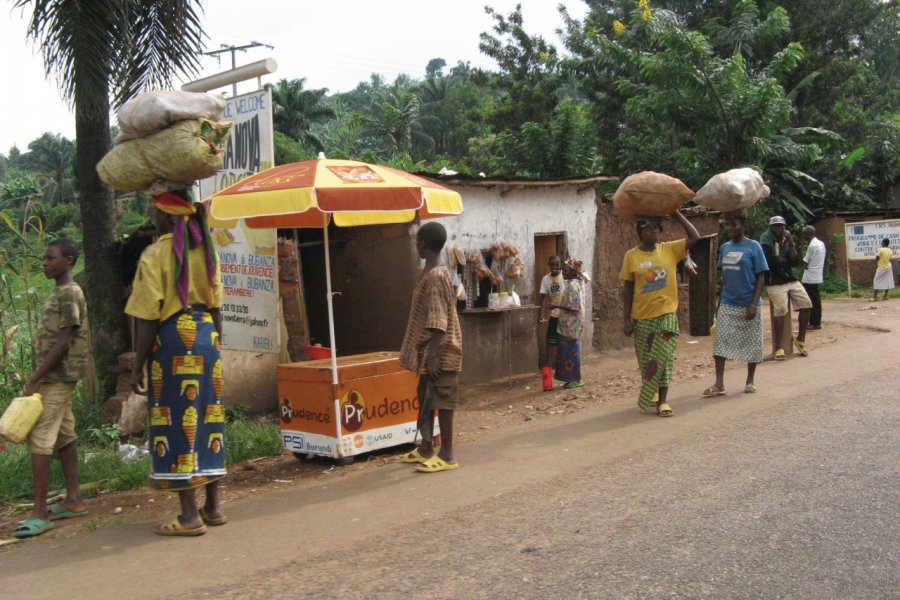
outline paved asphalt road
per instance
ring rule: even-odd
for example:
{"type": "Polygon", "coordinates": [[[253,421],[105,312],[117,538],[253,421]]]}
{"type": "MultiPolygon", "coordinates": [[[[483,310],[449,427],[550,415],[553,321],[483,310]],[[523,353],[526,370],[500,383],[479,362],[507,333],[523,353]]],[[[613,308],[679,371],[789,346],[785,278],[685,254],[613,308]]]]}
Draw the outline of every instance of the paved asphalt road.
{"type": "MultiPolygon", "coordinates": [[[[897,403],[900,342],[895,334],[875,333],[824,348],[809,358],[762,366],[757,376],[758,394],[701,399],[695,389],[673,389],[674,419],[638,415],[630,400],[621,399],[574,415],[528,423],[460,448],[461,470],[437,475],[414,474],[406,464],[394,463],[353,476],[252,497],[227,505],[233,522],[198,539],[161,539],[149,534],[147,524],[126,525],[44,545],[33,543],[0,556],[0,579],[3,598],[97,597],[138,598],[701,598],[900,598],[900,528],[897,520],[900,413],[897,403]]],[[[740,371],[728,371],[726,384],[739,390],[740,371]]]]}

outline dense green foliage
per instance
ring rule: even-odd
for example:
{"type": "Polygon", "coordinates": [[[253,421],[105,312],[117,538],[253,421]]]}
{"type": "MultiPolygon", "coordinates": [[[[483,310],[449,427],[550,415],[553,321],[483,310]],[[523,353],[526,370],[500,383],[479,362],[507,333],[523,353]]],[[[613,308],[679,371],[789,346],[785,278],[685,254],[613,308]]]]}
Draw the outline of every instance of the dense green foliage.
{"type": "MultiPolygon", "coordinates": [[[[677,176],[696,190],[714,173],[741,166],[759,167],[773,192],[753,218],[762,223],[768,214],[782,211],[792,223],[805,222],[823,210],[889,207],[900,167],[900,46],[896,42],[900,13],[898,0],[849,0],[842,2],[755,0],[592,0],[585,18],[576,20],[561,8],[560,46],[528,32],[527,16],[518,9],[505,16],[487,7],[493,26],[481,35],[479,50],[496,61],[496,70],[483,70],[434,58],[424,65],[421,78],[404,75],[389,83],[376,73],[349,92],[329,94],[327,89],[307,89],[301,73],[273,84],[276,160],[280,164],[312,158],[320,151],[333,158],[353,158],[390,164],[406,170],[436,172],[445,167],[465,174],[551,178],[603,173],[623,176],[646,168],[677,176]]],[[[123,2],[121,15],[77,10],[83,4],[72,0],[14,0],[12,4],[33,9],[30,32],[44,53],[48,70],[58,73],[65,92],[89,122],[78,125],[92,136],[75,143],[51,132],[0,157],[0,318],[0,325],[11,326],[10,305],[22,305],[30,287],[5,283],[34,271],[45,237],[67,236],[84,242],[89,288],[110,289],[112,266],[97,254],[146,219],[147,198],[141,194],[117,201],[100,193],[92,162],[80,163],[76,157],[101,154],[110,139],[106,107],[110,96],[123,100],[147,83],[163,84],[175,71],[190,71],[196,61],[187,55],[202,38],[196,2],[181,0],[172,15],[152,12],[158,2],[123,2]],[[98,42],[121,30],[135,34],[105,46],[98,42]],[[128,45],[143,30],[144,48],[128,45]],[[114,48],[115,57],[95,49],[114,48]],[[186,38],[166,33],[183,29],[186,38]]],[[[103,336],[123,324],[111,306],[103,306],[103,336]]],[[[115,336],[100,346],[115,348],[121,339],[115,336]]]]}

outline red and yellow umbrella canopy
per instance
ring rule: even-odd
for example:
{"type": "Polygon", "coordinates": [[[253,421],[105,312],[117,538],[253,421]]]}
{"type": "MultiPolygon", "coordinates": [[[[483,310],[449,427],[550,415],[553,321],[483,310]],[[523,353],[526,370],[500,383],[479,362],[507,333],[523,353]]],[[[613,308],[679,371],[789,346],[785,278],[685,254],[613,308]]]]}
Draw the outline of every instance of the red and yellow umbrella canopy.
{"type": "Polygon", "coordinates": [[[322,227],[330,218],[341,227],[411,222],[418,214],[422,219],[462,214],[462,200],[458,193],[439,184],[403,171],[384,166],[346,160],[319,159],[278,166],[248,177],[214,194],[212,201],[210,224],[242,218],[253,228],[275,228],[322,227]]]}

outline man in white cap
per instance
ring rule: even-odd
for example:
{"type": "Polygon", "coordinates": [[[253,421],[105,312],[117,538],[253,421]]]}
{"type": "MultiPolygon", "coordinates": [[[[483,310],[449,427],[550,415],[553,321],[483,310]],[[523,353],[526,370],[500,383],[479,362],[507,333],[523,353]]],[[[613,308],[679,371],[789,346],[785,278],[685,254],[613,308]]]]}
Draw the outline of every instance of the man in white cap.
{"type": "Polygon", "coordinates": [[[792,271],[791,268],[800,264],[800,258],[784,219],[780,216],[772,216],[769,222],[769,228],[764,232],[759,241],[762,246],[769,268],[766,274],[766,290],[772,304],[773,318],[773,337],[776,345],[775,360],[782,360],[786,359],[782,341],[785,316],[788,312],[789,302],[798,311],[799,329],[797,336],[793,338],[793,344],[802,356],[809,356],[804,342],[810,316],[811,301],[807,293],[792,271]]]}

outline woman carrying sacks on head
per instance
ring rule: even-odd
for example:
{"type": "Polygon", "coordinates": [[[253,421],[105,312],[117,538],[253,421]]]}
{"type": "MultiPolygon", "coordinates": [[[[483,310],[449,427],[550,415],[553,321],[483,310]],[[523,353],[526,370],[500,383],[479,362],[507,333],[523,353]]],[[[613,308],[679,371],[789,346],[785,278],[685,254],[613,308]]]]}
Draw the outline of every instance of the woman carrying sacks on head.
{"type": "Polygon", "coordinates": [[[181,515],[155,528],[155,534],[170,536],[195,536],[205,534],[207,525],[222,525],[228,521],[219,506],[218,481],[225,473],[224,406],[222,402],[222,364],[220,359],[222,287],[218,260],[210,238],[203,205],[195,203],[186,189],[158,194],[153,199],[159,239],[142,253],[125,311],[137,320],[136,354],[131,376],[131,386],[135,393],[148,395],[150,422],[148,438],[152,458],[151,487],[179,492],[181,515]],[[205,505],[198,511],[195,488],[206,486],[205,505]],[[143,383],[145,363],[150,385],[143,383]]]}
{"type": "Polygon", "coordinates": [[[548,304],[549,309],[559,309],[559,315],[557,324],[558,346],[556,355],[555,378],[564,382],[564,388],[584,387],[581,381],[581,346],[580,342],[584,328],[584,303],[582,282],[590,280],[582,272],[582,261],[570,257],[562,266],[562,272],[565,282],[559,304],[548,304]]]}
{"type": "Polygon", "coordinates": [[[642,381],[638,405],[643,412],[657,399],[657,414],[662,417],[672,416],[672,409],[666,401],[669,384],[671,379],[679,330],[677,315],[678,293],[676,265],[687,257],[687,253],[700,239],[697,229],[677,210],[674,214],[688,237],[669,242],[658,242],[662,224],[660,218],[638,218],[636,228],[640,243],[625,254],[620,274],[623,284],[622,294],[623,306],[623,330],[626,336],[633,336],[642,381]]]}

